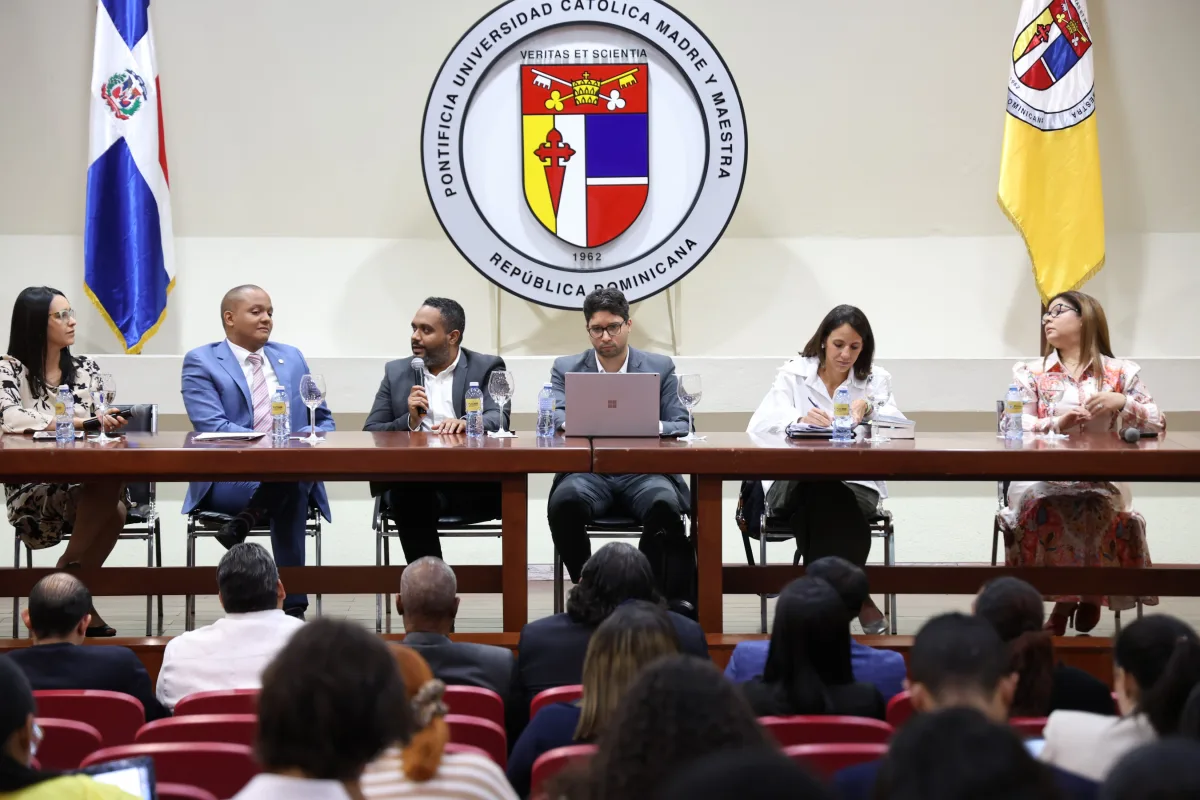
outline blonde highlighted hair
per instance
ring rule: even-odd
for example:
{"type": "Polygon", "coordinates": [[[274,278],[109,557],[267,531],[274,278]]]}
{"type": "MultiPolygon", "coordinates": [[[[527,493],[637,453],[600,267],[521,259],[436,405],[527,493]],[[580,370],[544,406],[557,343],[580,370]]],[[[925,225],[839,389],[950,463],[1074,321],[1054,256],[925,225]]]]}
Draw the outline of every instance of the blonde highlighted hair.
{"type": "MultiPolygon", "coordinates": [[[[1087,294],[1073,290],[1056,294],[1046,305],[1047,311],[1058,301],[1062,301],[1073,308],[1081,320],[1080,352],[1081,369],[1086,370],[1089,366],[1097,373],[1103,373],[1103,361],[1101,356],[1115,357],[1112,350],[1106,316],[1101,304],[1093,297],[1087,294]]],[[[1044,341],[1042,357],[1049,356],[1055,349],[1048,341],[1044,341]]]]}
{"type": "Polygon", "coordinates": [[[450,729],[444,718],[447,711],[443,698],[445,687],[441,681],[435,679],[431,669],[425,660],[415,649],[393,644],[390,648],[404,682],[414,721],[414,732],[408,744],[403,748],[401,758],[403,774],[411,781],[421,783],[431,780],[438,772],[445,748],[450,738],[450,729]]]}

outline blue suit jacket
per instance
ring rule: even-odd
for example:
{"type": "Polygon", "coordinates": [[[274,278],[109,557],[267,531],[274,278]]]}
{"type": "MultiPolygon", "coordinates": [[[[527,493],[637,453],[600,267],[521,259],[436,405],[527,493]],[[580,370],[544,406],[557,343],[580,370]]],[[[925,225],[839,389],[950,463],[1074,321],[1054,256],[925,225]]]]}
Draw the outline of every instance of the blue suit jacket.
{"type": "Polygon", "coordinates": [[[66,643],[51,643],[12,650],[7,657],[22,669],[34,690],[102,690],[120,692],[133,696],[143,703],[147,722],[171,715],[157,700],[146,669],[133,651],[123,646],[99,645],[77,645],[66,643]]]}
{"type": "MultiPolygon", "coordinates": [[[[226,340],[194,348],[184,356],[182,372],[182,398],[193,429],[198,432],[244,432],[253,430],[253,409],[249,387],[242,369],[226,340]]],[[[292,428],[293,432],[309,432],[308,410],[299,397],[299,381],[310,369],[298,348],[272,342],[265,345],[264,352],[280,383],[289,393],[292,428]]],[[[188,513],[198,506],[210,489],[212,482],[190,483],[182,512],[188,513]]],[[[313,486],[312,499],[327,520],[331,519],[327,496],[323,484],[318,482],[313,486]]],[[[334,421],[326,403],[316,409],[317,430],[331,431],[335,429],[334,421]]]]}

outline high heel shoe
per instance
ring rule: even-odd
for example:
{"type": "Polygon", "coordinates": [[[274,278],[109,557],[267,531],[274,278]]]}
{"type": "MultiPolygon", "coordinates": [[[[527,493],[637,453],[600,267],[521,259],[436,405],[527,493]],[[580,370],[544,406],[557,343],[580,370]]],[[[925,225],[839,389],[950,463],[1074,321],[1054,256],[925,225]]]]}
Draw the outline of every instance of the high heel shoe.
{"type": "Polygon", "coordinates": [[[1051,631],[1057,636],[1065,636],[1068,625],[1072,623],[1079,607],[1079,603],[1056,603],[1042,629],[1051,631]]]}
{"type": "Polygon", "coordinates": [[[1101,618],[1102,611],[1099,605],[1093,603],[1083,602],[1078,605],[1075,611],[1073,621],[1073,626],[1076,631],[1080,633],[1085,633],[1089,632],[1095,628],[1101,618]]]}

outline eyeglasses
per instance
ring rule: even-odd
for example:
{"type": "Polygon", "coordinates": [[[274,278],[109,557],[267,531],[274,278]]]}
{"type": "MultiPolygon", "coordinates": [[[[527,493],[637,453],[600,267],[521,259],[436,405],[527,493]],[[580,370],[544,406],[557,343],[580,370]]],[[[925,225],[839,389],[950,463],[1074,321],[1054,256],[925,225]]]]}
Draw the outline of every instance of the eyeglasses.
{"type": "Polygon", "coordinates": [[[587,330],[590,336],[594,339],[600,339],[606,333],[611,337],[616,337],[621,331],[626,324],[623,320],[622,322],[615,323],[602,327],[588,327],[587,330]]]}
{"type": "Polygon", "coordinates": [[[50,313],[49,316],[54,319],[58,320],[60,322],[64,322],[75,319],[76,313],[74,310],[69,308],[56,312],[50,313]]]}
{"type": "Polygon", "coordinates": [[[1056,319],[1065,313],[1072,312],[1078,314],[1078,310],[1066,305],[1059,304],[1043,313],[1042,318],[1044,320],[1051,318],[1056,319]]]}

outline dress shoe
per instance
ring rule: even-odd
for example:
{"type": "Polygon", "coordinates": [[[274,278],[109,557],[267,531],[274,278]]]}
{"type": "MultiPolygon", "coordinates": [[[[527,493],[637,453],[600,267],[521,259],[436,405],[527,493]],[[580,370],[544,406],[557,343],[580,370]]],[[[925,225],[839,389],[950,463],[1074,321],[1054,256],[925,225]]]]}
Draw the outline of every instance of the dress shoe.
{"type": "Polygon", "coordinates": [[[263,524],[265,517],[265,513],[255,509],[247,509],[234,516],[222,526],[220,532],[214,537],[225,549],[229,549],[235,545],[244,542],[248,535],[250,530],[263,524]]]}
{"type": "Polygon", "coordinates": [[[85,632],[85,638],[109,638],[117,636],[117,630],[107,625],[89,626],[85,632]]]}

